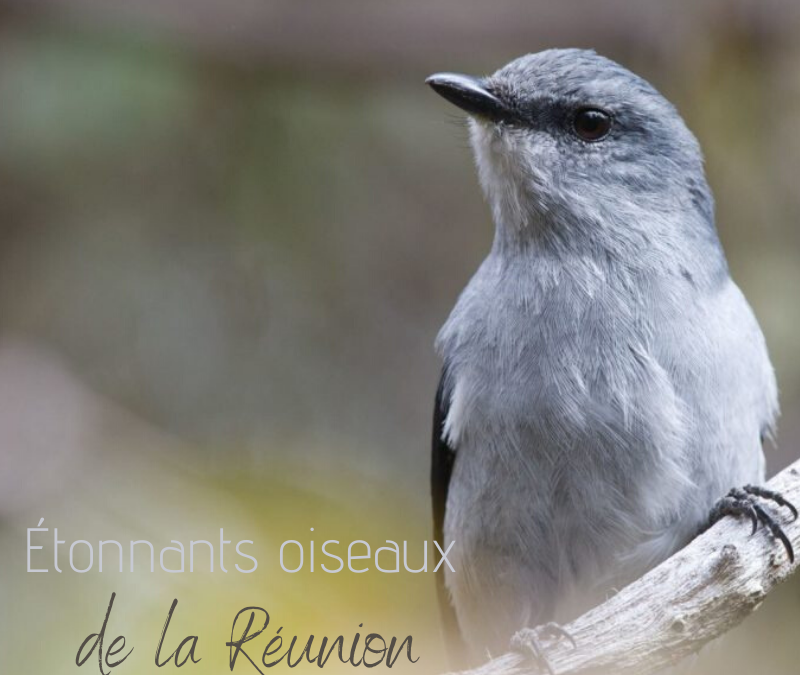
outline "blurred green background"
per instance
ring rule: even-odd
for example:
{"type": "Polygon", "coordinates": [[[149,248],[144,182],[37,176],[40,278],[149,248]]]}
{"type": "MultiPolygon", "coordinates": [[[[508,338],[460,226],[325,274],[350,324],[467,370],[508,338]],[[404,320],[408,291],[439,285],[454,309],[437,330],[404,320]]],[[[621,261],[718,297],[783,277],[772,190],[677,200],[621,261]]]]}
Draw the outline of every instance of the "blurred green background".
{"type": "MultiPolygon", "coordinates": [[[[439,365],[431,344],[459,291],[488,249],[493,229],[475,179],[461,119],[421,83],[434,70],[489,73],[518,54],[556,46],[592,47],[647,77],[676,103],[705,149],[721,235],[734,273],[763,325],[781,386],[783,412],[778,447],[767,458],[772,473],[800,455],[800,360],[796,358],[800,322],[800,4],[794,0],[663,2],[342,0],[0,0],[0,607],[0,672],[72,674],[77,644],[98,628],[111,590],[117,590],[114,623],[137,647],[122,673],[153,673],[152,653],[171,599],[179,597],[175,634],[201,634],[199,673],[227,672],[225,643],[234,613],[248,604],[264,605],[289,635],[353,635],[359,623],[386,635],[414,635],[422,672],[443,671],[431,575],[287,575],[277,568],[276,548],[284,539],[323,538],[422,541],[429,533],[427,472],[431,406],[439,365]],[[160,548],[171,540],[213,539],[221,526],[232,540],[255,539],[261,566],[256,574],[25,574],[25,531],[41,518],[64,539],[148,539],[160,548]]],[[[800,582],[783,586],[735,635],[703,658],[701,672],[797,674],[800,661],[800,582]]]]}

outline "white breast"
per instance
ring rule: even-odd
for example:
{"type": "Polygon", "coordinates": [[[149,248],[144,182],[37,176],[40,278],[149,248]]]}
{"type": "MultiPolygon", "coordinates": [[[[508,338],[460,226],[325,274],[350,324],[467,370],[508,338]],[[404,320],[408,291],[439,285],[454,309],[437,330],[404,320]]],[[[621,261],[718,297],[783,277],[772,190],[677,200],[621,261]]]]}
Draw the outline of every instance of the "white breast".
{"type": "MultiPolygon", "coordinates": [[[[710,472],[698,469],[713,438],[697,438],[699,408],[713,403],[678,396],[663,340],[652,330],[658,317],[653,305],[637,308],[624,305],[623,295],[590,280],[591,272],[578,279],[562,276],[554,283],[531,277],[531,269],[512,271],[488,259],[466,291],[440,334],[439,346],[450,373],[450,405],[445,434],[458,452],[447,503],[446,539],[456,541],[455,569],[447,579],[463,632],[470,643],[499,650],[520,626],[568,618],[601,601],[610,589],[627,583],[670,554],[696,532],[718,490],[717,481],[731,487],[740,476],[759,481],[761,450],[754,446],[740,454],[754,459],[733,463],[708,485],[710,472]],[[525,294],[496,292],[516,274],[525,294]]],[[[694,346],[709,351],[695,371],[715,374],[722,369],[713,361],[720,348],[707,338],[694,346]]],[[[715,329],[702,324],[685,330],[688,337],[715,329]]],[[[723,400],[712,405],[733,408],[723,400]]]]}

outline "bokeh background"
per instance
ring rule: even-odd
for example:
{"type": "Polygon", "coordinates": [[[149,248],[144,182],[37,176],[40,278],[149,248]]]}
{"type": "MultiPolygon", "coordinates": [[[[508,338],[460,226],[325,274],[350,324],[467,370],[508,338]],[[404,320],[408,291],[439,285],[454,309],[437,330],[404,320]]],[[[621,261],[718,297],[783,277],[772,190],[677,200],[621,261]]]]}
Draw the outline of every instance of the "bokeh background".
{"type": "MultiPolygon", "coordinates": [[[[521,53],[557,46],[590,46],[644,75],[676,103],[705,149],[721,235],[734,273],[761,321],[778,372],[783,410],[778,448],[768,455],[771,473],[800,455],[800,188],[800,4],[793,0],[663,2],[503,0],[407,0],[395,3],[359,0],[0,0],[0,670],[4,673],[72,673],[79,641],[98,629],[111,591],[117,592],[111,632],[125,633],[136,649],[123,672],[153,673],[152,656],[170,601],[178,597],[174,637],[201,634],[199,673],[227,672],[225,643],[235,611],[250,604],[266,607],[288,635],[353,635],[359,624],[386,635],[413,635],[422,673],[443,671],[431,575],[288,575],[277,568],[277,546],[286,539],[355,539],[421,542],[430,533],[427,476],[431,405],[440,367],[431,344],[450,307],[491,243],[491,223],[477,186],[461,118],[421,83],[438,69],[488,73],[521,53]],[[41,518],[64,539],[150,539],[158,548],[176,540],[228,538],[255,540],[260,570],[251,575],[137,573],[25,574],[25,531],[41,518]]],[[[796,674],[800,663],[800,582],[784,586],[724,644],[704,658],[702,672],[796,674]]]]}

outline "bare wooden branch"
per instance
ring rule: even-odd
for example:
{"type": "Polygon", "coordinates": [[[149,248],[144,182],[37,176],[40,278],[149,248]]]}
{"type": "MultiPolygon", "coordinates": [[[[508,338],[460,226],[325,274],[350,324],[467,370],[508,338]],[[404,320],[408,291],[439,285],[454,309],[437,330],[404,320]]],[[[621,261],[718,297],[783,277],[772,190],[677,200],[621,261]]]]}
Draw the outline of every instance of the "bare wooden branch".
{"type": "MultiPolygon", "coordinates": [[[[707,643],[731,630],[758,607],[775,586],[793,574],[800,562],[790,563],[783,547],[763,527],[752,537],[749,522],[727,517],[682,550],[610,599],[564,627],[577,640],[574,648],[567,639],[548,645],[547,656],[557,675],[598,675],[602,673],[650,675],[696,652],[707,643]]],[[[531,675],[538,672],[532,660],[521,654],[512,652],[499,657],[476,669],[459,675],[531,675]]],[[[796,504],[800,504],[800,464],[799,460],[770,480],[768,485],[796,504]]],[[[795,550],[800,552],[800,524],[789,523],[792,517],[781,508],[781,522],[795,550]]]]}

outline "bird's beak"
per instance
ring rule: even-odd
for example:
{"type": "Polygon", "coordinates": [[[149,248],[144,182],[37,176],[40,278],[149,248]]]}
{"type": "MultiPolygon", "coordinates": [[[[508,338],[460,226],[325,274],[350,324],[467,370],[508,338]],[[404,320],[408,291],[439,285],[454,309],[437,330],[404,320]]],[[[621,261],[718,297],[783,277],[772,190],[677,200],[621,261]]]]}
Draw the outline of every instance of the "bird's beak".
{"type": "Polygon", "coordinates": [[[460,74],[448,73],[438,73],[427,78],[426,82],[435,91],[445,99],[472,115],[497,120],[508,114],[507,106],[494,94],[489,90],[483,79],[460,74]]]}

